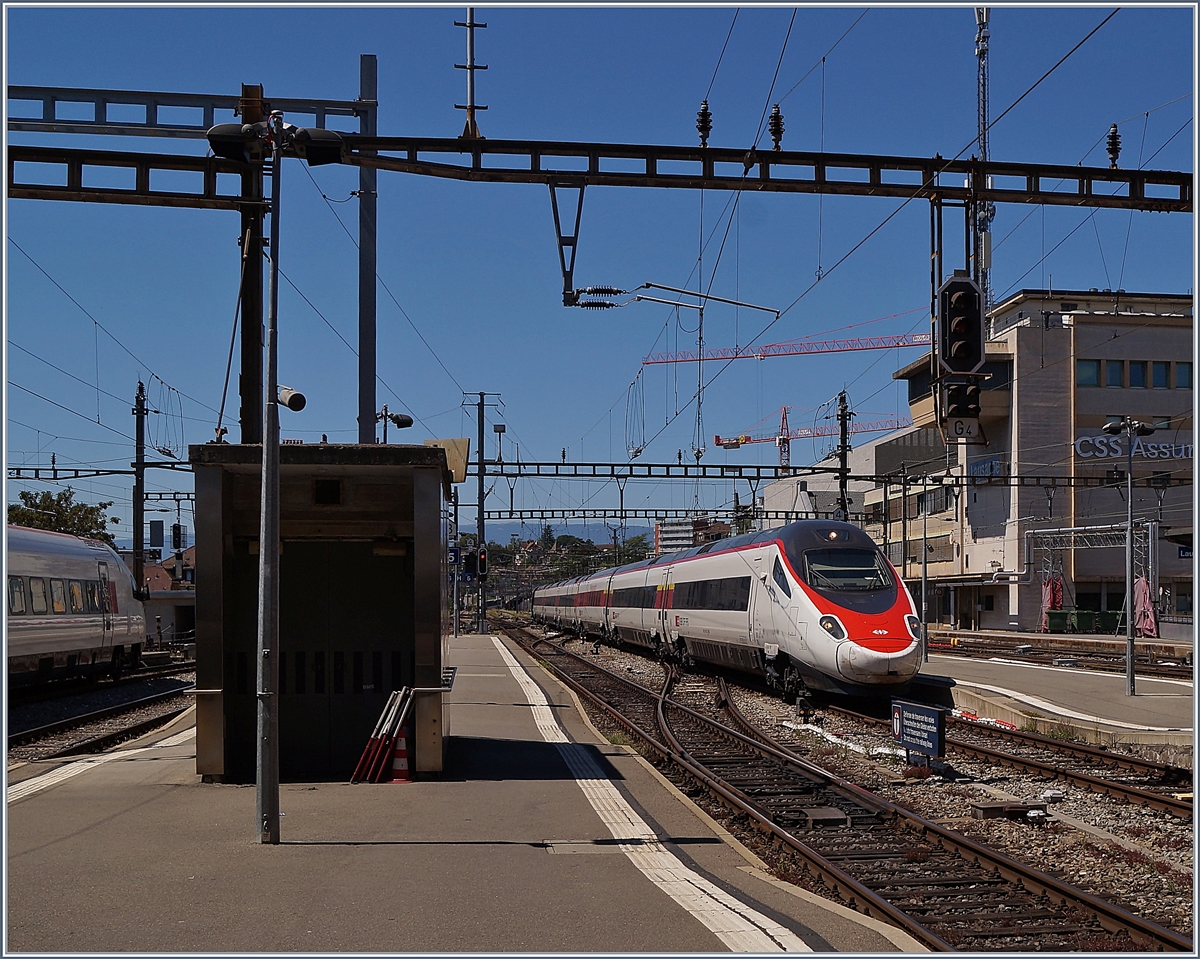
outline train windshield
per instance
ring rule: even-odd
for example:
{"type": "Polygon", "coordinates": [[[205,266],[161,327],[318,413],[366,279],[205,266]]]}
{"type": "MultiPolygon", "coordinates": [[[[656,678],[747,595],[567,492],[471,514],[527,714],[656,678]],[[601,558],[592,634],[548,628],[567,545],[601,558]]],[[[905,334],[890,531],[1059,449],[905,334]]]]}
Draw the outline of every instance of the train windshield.
{"type": "Polygon", "coordinates": [[[822,548],[805,550],[803,567],[805,580],[812,587],[819,590],[866,591],[893,590],[895,585],[891,572],[879,551],[859,548],[822,548]]]}

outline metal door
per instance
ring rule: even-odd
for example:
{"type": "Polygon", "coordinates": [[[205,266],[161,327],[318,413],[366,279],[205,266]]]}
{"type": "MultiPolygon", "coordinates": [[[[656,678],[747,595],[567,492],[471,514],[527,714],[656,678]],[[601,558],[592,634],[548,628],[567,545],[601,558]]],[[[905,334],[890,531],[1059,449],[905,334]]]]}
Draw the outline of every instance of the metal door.
{"type": "Polygon", "coordinates": [[[114,620],[108,573],[108,566],[106,562],[98,562],[99,594],[98,598],[101,612],[102,624],[102,645],[108,646],[112,643],[114,627],[114,620]]]}
{"type": "Polygon", "coordinates": [[[669,567],[660,574],[656,592],[656,604],[659,621],[660,636],[663,642],[669,644],[676,638],[671,632],[671,593],[669,588],[672,569],[669,567]]]}

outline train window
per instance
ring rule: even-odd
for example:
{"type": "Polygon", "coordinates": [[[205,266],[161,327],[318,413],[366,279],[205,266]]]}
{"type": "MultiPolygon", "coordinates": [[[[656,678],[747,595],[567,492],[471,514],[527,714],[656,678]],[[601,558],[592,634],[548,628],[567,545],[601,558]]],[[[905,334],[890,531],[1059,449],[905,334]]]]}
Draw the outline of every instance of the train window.
{"type": "Polygon", "coordinates": [[[728,611],[746,611],[749,604],[750,576],[711,580],[676,583],[673,607],[680,609],[704,609],[728,611]]]}
{"type": "Polygon", "coordinates": [[[808,550],[804,553],[806,579],[813,587],[831,589],[874,590],[891,588],[893,584],[890,574],[884,567],[881,555],[877,550],[833,548],[808,550]]]}
{"type": "Polygon", "coordinates": [[[55,579],[50,580],[51,598],[51,608],[55,614],[67,612],[66,590],[64,581],[55,579]]]}
{"type": "Polygon", "coordinates": [[[87,609],[88,612],[96,613],[101,612],[98,595],[98,583],[89,581],[84,584],[87,609]]]}
{"type": "Polygon", "coordinates": [[[786,596],[791,597],[791,589],[782,566],[777,556],[774,561],[772,574],[775,581],[786,596]]]}
{"type": "Polygon", "coordinates": [[[69,581],[69,588],[70,608],[73,613],[82,612],[86,609],[82,583],[78,581],[69,581]]]}
{"type": "Polygon", "coordinates": [[[20,576],[8,576],[8,610],[11,615],[19,615],[26,613],[26,605],[24,581],[20,576]]]}
{"type": "Polygon", "coordinates": [[[44,614],[48,612],[48,603],[46,585],[45,579],[37,577],[30,577],[30,605],[31,611],[35,614],[44,614]]]}

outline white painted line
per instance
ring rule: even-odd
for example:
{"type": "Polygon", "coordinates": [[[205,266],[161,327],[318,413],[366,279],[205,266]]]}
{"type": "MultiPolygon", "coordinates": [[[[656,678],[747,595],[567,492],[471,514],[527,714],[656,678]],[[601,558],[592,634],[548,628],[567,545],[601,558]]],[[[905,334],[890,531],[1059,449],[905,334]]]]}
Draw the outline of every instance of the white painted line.
{"type": "MultiPolygon", "coordinates": [[[[1029,662],[998,657],[992,657],[985,661],[1029,669],[1074,673],[1086,672],[1090,675],[1118,680],[1123,684],[1126,678],[1124,672],[1116,673],[1107,673],[1077,668],[1048,666],[1029,662]]],[[[1181,686],[1189,689],[1193,688],[1193,681],[1159,677],[1137,676],[1137,683],[1156,683],[1181,686]]],[[[957,658],[950,656],[939,656],[938,658],[952,661],[957,658]]]]}
{"type": "Polygon", "coordinates": [[[1152,726],[1124,722],[1074,711],[1023,692],[975,682],[956,679],[956,684],[969,689],[974,688],[996,693],[1044,710],[1054,715],[1086,721],[1091,724],[1105,725],[1150,732],[1192,732],[1192,727],[1166,727],[1152,726]]]}
{"type": "Polygon", "coordinates": [[[500,641],[494,637],[493,642],[529,702],[539,731],[547,742],[555,743],[585,796],[628,858],[643,874],[708,928],[733,952],[812,952],[806,943],[787,928],[740,902],[688,867],[661,844],[653,832],[631,807],[598,765],[587,747],[569,740],[555,719],[543,692],[500,641]]]}
{"type": "Polygon", "coordinates": [[[99,765],[116,760],[124,760],[159,749],[181,745],[194,738],[196,731],[194,726],[151,746],[116,751],[67,763],[48,772],[13,785],[7,789],[7,803],[10,804],[79,775],[99,765]]]}

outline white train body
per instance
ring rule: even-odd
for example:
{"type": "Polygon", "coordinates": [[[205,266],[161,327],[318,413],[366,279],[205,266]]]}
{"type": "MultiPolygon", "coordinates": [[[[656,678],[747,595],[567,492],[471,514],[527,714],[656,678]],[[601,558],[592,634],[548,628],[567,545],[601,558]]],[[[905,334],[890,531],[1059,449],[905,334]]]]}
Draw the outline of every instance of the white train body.
{"type": "Polygon", "coordinates": [[[919,617],[901,578],[868,535],[849,523],[809,520],[758,533],[752,533],[536,589],[533,606],[535,619],[586,635],[650,648],[745,671],[763,673],[786,692],[805,687],[860,695],[896,687],[911,680],[920,668],[919,617]]]}
{"type": "Polygon", "coordinates": [[[7,650],[9,679],[17,681],[79,671],[120,669],[127,662],[136,663],[145,639],[145,610],[135,596],[133,577],[116,551],[101,541],[48,531],[7,526],[7,650]]]}

